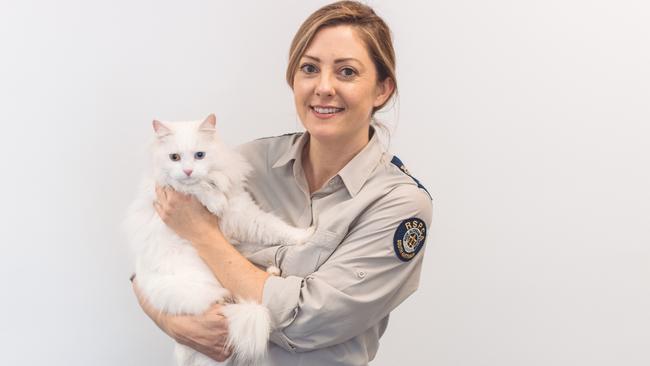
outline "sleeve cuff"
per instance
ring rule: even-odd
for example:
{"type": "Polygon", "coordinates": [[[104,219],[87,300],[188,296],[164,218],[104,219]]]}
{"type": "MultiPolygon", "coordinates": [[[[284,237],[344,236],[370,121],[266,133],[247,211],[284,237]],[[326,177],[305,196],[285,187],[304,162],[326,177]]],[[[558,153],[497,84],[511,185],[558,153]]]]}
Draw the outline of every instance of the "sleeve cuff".
{"type": "Polygon", "coordinates": [[[274,276],[269,276],[264,285],[262,299],[262,304],[268,308],[271,317],[272,325],[271,341],[290,351],[296,349],[290,343],[287,337],[283,334],[282,330],[290,324],[295,318],[297,314],[297,310],[301,287],[304,279],[296,276],[289,276],[285,278],[274,276]]]}
{"type": "Polygon", "coordinates": [[[273,323],[274,328],[284,328],[292,321],[295,316],[295,310],[298,304],[299,297],[303,279],[295,276],[289,276],[285,278],[274,276],[269,276],[266,281],[263,289],[262,304],[269,309],[273,323]]]}

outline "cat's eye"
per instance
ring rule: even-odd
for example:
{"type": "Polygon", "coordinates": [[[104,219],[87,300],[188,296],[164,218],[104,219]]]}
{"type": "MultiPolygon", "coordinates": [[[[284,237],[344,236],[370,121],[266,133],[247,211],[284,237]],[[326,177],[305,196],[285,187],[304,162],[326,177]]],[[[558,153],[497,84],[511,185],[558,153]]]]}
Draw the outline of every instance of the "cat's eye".
{"type": "Polygon", "coordinates": [[[176,153],[171,153],[173,154],[169,154],[169,156],[170,160],[175,161],[180,161],[180,155],[176,153]]]}
{"type": "Polygon", "coordinates": [[[194,154],[195,159],[200,160],[204,158],[205,156],[205,152],[203,152],[199,151],[194,154]]]}

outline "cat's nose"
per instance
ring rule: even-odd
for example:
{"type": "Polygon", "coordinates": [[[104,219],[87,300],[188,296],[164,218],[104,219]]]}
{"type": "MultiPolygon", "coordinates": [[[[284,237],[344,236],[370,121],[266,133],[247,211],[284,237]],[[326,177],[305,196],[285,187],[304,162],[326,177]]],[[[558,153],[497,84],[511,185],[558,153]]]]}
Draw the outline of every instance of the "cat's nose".
{"type": "Polygon", "coordinates": [[[194,171],[191,169],[183,169],[184,173],[189,177],[192,173],[194,171]]]}

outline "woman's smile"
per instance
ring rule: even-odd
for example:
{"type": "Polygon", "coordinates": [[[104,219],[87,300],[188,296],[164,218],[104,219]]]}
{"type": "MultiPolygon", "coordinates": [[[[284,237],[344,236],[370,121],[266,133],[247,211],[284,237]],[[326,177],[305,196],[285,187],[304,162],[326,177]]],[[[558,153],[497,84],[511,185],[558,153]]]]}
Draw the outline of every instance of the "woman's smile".
{"type": "Polygon", "coordinates": [[[312,112],[317,118],[322,119],[329,119],[337,116],[344,112],[345,108],[342,108],[333,106],[312,105],[310,108],[312,112]]]}

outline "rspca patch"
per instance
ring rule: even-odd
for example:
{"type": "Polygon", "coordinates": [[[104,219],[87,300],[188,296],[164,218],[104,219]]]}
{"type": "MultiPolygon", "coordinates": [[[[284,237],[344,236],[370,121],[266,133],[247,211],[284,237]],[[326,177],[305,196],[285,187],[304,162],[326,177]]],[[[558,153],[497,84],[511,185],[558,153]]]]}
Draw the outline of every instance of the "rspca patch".
{"type": "Polygon", "coordinates": [[[423,246],[426,238],[426,224],[421,219],[415,218],[410,218],[401,222],[394,235],[394,249],[397,256],[401,260],[405,262],[409,261],[414,258],[423,246]]]}

